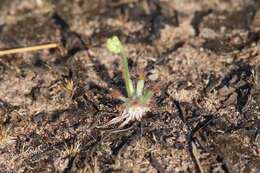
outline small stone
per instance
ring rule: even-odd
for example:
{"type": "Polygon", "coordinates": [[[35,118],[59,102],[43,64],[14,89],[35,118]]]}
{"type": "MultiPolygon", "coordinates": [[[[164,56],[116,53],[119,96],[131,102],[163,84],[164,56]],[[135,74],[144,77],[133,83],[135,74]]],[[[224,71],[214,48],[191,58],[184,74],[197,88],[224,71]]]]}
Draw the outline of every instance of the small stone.
{"type": "Polygon", "coordinates": [[[39,123],[43,121],[45,117],[46,114],[43,112],[39,112],[41,113],[36,113],[38,114],[34,115],[32,119],[34,123],[39,123]]]}
{"type": "Polygon", "coordinates": [[[201,28],[200,36],[204,38],[215,39],[219,37],[219,35],[213,30],[209,28],[203,28],[202,30],[201,28]]]}
{"type": "Polygon", "coordinates": [[[155,73],[148,76],[148,78],[152,81],[153,81],[157,80],[159,76],[158,73],[155,73]]]}

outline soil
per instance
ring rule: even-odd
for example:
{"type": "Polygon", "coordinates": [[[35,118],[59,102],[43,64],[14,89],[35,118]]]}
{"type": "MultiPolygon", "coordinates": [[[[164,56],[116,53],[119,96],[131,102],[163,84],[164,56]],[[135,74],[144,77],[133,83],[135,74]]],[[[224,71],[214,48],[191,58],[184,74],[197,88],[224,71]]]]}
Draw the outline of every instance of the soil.
{"type": "Polygon", "coordinates": [[[161,0],[70,0],[66,1],[50,0],[0,0],[0,50],[55,42],[61,44],[60,48],[20,54],[1,56],[0,64],[0,172],[71,172],[75,173],[92,172],[157,172],[196,173],[221,172],[234,173],[238,172],[249,173],[260,173],[260,26],[260,1],[254,0],[161,0]],[[143,117],[141,122],[132,122],[122,129],[115,125],[105,128],[97,128],[122,113],[122,103],[110,95],[113,91],[118,90],[125,94],[121,71],[122,66],[119,57],[108,52],[104,45],[107,38],[117,34],[128,50],[131,74],[133,79],[137,79],[139,71],[143,69],[146,76],[146,87],[155,89],[150,111],[143,117]]]}

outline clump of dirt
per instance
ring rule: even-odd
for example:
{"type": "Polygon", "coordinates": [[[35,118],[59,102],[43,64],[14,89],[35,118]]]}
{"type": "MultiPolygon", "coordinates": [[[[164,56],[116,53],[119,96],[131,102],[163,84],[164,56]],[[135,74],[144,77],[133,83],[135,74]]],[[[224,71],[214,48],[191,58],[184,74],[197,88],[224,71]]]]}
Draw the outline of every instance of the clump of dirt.
{"type": "Polygon", "coordinates": [[[0,57],[0,172],[178,172],[260,172],[259,162],[260,144],[259,120],[260,104],[260,42],[259,1],[243,0],[222,1],[218,0],[206,1],[185,0],[181,1],[134,0],[62,1],[21,1],[0,1],[0,49],[19,47],[55,42],[60,44],[60,48],[0,57]],[[121,114],[123,104],[111,96],[112,91],[117,90],[125,94],[121,70],[120,58],[108,52],[104,45],[105,39],[115,34],[124,42],[129,54],[130,69],[133,79],[137,79],[139,70],[142,69],[146,75],[146,88],[158,88],[153,98],[151,109],[140,122],[133,122],[120,130],[115,126],[107,128],[98,128],[113,118],[121,114]]]}

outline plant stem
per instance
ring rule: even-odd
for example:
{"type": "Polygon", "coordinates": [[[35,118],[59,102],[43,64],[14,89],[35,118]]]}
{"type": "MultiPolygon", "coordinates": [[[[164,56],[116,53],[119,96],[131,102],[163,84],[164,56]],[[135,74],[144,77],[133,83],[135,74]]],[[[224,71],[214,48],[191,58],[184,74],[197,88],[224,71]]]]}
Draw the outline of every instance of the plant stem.
{"type": "Polygon", "coordinates": [[[122,50],[121,54],[123,61],[123,76],[126,88],[127,94],[129,98],[132,97],[133,93],[134,93],[134,89],[132,81],[130,77],[128,65],[128,61],[127,56],[124,50],[123,52],[122,50]]]}

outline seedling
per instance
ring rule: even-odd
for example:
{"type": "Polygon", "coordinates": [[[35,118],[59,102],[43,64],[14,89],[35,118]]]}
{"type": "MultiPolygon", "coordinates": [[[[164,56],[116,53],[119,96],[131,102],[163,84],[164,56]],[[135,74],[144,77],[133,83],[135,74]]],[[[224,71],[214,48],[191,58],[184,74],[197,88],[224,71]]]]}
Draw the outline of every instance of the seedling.
{"type": "Polygon", "coordinates": [[[149,107],[148,105],[151,98],[153,94],[152,92],[148,90],[144,90],[144,75],[140,75],[140,77],[137,83],[136,87],[134,87],[134,85],[130,77],[130,75],[128,65],[128,59],[126,51],[118,38],[119,37],[114,36],[113,37],[108,39],[106,43],[106,46],[109,51],[116,54],[120,55],[121,58],[123,63],[123,77],[126,90],[127,93],[127,97],[121,96],[118,98],[121,100],[125,103],[125,108],[121,116],[115,118],[110,121],[105,125],[108,125],[115,124],[120,122],[123,121],[119,127],[123,127],[131,121],[135,121],[136,120],[140,121],[143,115],[148,111],[149,111],[149,107]]]}

